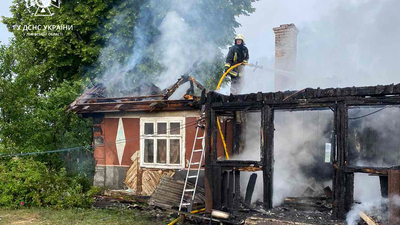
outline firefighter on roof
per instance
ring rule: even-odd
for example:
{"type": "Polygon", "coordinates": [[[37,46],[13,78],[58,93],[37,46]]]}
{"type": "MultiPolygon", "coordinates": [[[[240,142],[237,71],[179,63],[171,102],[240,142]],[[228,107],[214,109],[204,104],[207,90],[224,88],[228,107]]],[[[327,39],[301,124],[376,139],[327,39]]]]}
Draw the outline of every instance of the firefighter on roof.
{"type": "MultiPolygon", "coordinates": [[[[239,63],[243,62],[247,62],[249,58],[249,55],[247,47],[245,45],[245,40],[243,35],[242,34],[238,34],[235,38],[235,43],[233,46],[229,48],[229,51],[226,60],[225,68],[225,72],[232,66],[239,63]]],[[[244,65],[242,65],[238,67],[229,72],[230,78],[231,76],[231,94],[238,94],[242,91],[243,85],[244,65]]]]}

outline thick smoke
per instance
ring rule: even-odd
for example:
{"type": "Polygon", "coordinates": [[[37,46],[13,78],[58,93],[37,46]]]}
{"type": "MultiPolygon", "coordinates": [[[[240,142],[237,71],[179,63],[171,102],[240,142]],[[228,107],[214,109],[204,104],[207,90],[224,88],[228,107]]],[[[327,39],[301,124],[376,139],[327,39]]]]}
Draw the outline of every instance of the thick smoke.
{"type": "MultiPolygon", "coordinates": [[[[275,1],[261,1],[254,4],[257,10],[251,17],[242,17],[238,19],[243,26],[236,30],[245,35],[250,55],[250,62],[257,62],[269,68],[274,68],[274,35],[272,28],[287,23],[294,23],[299,30],[298,39],[296,89],[300,90],[306,87],[334,87],[359,86],[396,83],[400,83],[399,69],[397,56],[400,51],[400,30],[396,28],[395,22],[400,20],[400,15],[397,10],[400,6],[400,2],[396,0],[384,0],[380,1],[366,0],[360,1],[330,0],[324,1],[310,0],[295,2],[287,0],[275,1]]],[[[253,73],[251,68],[247,68],[246,87],[242,92],[247,93],[256,91],[273,91],[274,73],[267,70],[259,70],[253,73]],[[263,82],[259,82],[262,78],[263,82]]]]}
{"type": "Polygon", "coordinates": [[[377,108],[367,107],[349,109],[349,165],[385,167],[400,165],[400,140],[397,138],[400,134],[400,132],[398,128],[400,124],[400,108],[395,106],[393,107],[386,106],[377,108]]]}
{"type": "MultiPolygon", "coordinates": [[[[325,144],[331,142],[333,114],[329,109],[323,111],[299,112],[275,111],[274,156],[275,161],[274,166],[274,205],[279,205],[283,201],[285,197],[295,197],[301,196],[308,187],[313,189],[316,193],[321,192],[324,187],[331,186],[332,168],[330,153],[326,153],[325,144]],[[326,163],[325,164],[326,154],[328,154],[326,163]]],[[[246,125],[246,135],[244,152],[233,159],[260,160],[260,133],[261,117],[260,113],[248,113],[246,125]]],[[[259,172],[257,180],[255,193],[252,201],[263,200],[263,189],[262,174],[259,172]]],[[[241,185],[244,191],[251,173],[245,173],[242,177],[241,185]]]]}
{"type": "MultiPolygon", "coordinates": [[[[296,85],[294,89],[299,90],[308,87],[317,88],[359,86],[399,83],[400,79],[397,56],[400,51],[400,30],[396,28],[395,22],[400,20],[399,10],[400,2],[395,0],[385,0],[381,1],[365,0],[361,1],[329,0],[325,1],[309,0],[297,2],[287,0],[279,1],[259,1],[253,5],[258,10],[252,16],[239,18],[239,22],[244,25],[236,31],[244,34],[252,63],[257,62],[268,69],[254,71],[247,66],[245,80],[246,84],[243,93],[266,92],[279,91],[274,89],[274,69],[275,39],[272,28],[285,24],[294,23],[299,30],[297,48],[297,68],[295,73],[296,85]]],[[[318,164],[312,157],[313,151],[301,151],[304,147],[304,143],[313,143],[316,133],[309,130],[303,131],[304,119],[294,114],[284,116],[290,123],[277,119],[281,116],[275,113],[275,163],[274,186],[274,205],[279,204],[284,197],[299,195],[304,191],[304,185],[308,186],[313,183],[301,168],[318,164]],[[297,149],[298,158],[294,153],[293,149],[297,149]],[[286,132],[279,131],[288,127],[286,132]]],[[[380,141],[374,145],[363,147],[371,149],[374,155],[363,155],[355,151],[357,142],[350,140],[351,158],[356,165],[383,166],[397,165],[400,161],[397,137],[398,112],[394,109],[386,109],[374,115],[358,120],[350,120],[349,139],[354,138],[354,129],[358,135],[365,133],[368,137],[369,127],[373,129],[380,141]]],[[[356,176],[355,188],[356,198],[369,204],[367,200],[373,196],[380,197],[378,177],[370,181],[369,176],[356,176]],[[370,187],[372,182],[375,188],[373,193],[364,191],[365,187],[370,187]]],[[[372,108],[365,110],[350,110],[350,117],[362,116],[377,109],[372,108]]],[[[262,185],[254,193],[262,200],[262,185]]],[[[256,137],[245,140],[255,144],[260,140],[256,137]]],[[[329,124],[322,122],[320,128],[329,130],[329,124]]],[[[331,182],[321,182],[327,185],[331,186],[331,182]]],[[[244,178],[243,184],[246,185],[248,179],[244,178]]],[[[247,123],[254,123],[250,119],[247,123]]],[[[313,113],[312,118],[317,119],[313,113]]],[[[261,123],[258,119],[255,123],[261,123]]],[[[324,151],[320,148],[316,151],[324,151]]],[[[258,184],[261,179],[259,175],[258,184]]]]}
{"type": "MultiPolygon", "coordinates": [[[[139,14],[140,16],[134,31],[134,44],[130,58],[122,62],[119,59],[111,60],[109,58],[110,51],[115,51],[116,48],[124,48],[123,44],[127,41],[118,37],[112,38],[108,46],[102,52],[100,62],[108,68],[99,81],[107,86],[108,89],[119,90],[111,94],[115,96],[119,93],[125,93],[142,82],[150,77],[155,78],[155,84],[162,89],[171,85],[190,68],[195,61],[202,55],[202,63],[209,63],[215,61],[218,54],[220,54],[220,49],[208,34],[215,33],[215,27],[211,27],[209,21],[217,20],[224,16],[224,10],[218,15],[208,15],[207,21],[204,21],[203,13],[194,2],[180,0],[172,1],[152,0],[144,6],[143,6],[139,14]],[[149,52],[153,53],[153,60],[157,61],[164,69],[161,74],[154,74],[150,73],[133,75],[130,73],[137,73],[137,68],[140,67],[145,57],[149,52]],[[152,33],[148,32],[148,26],[155,26],[159,35],[156,36],[152,33]],[[158,5],[166,11],[164,16],[160,16],[160,9],[153,6],[158,5]],[[146,7],[149,5],[153,7],[146,7]]],[[[123,24],[126,18],[123,14],[117,20],[117,24],[123,24]]]]}

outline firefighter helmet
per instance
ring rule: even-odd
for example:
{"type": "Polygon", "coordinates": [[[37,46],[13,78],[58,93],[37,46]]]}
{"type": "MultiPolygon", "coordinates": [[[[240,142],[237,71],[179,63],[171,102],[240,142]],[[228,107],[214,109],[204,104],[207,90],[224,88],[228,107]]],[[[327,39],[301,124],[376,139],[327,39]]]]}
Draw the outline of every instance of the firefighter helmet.
{"type": "Polygon", "coordinates": [[[242,34],[238,34],[235,38],[235,40],[238,40],[239,39],[243,41],[244,43],[245,41],[245,39],[243,35],[242,34]]]}

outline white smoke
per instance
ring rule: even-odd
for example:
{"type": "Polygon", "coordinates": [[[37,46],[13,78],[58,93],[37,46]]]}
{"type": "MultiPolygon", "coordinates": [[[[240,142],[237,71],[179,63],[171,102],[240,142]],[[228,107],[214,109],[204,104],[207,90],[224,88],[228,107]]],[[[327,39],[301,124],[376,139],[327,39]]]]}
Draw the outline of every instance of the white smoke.
{"type": "MultiPolygon", "coordinates": [[[[400,83],[399,69],[397,56],[400,51],[400,30],[396,28],[395,21],[400,21],[400,15],[397,10],[400,6],[400,1],[394,0],[384,0],[380,1],[366,0],[359,1],[333,0],[320,1],[316,0],[293,1],[287,0],[278,1],[266,0],[253,4],[257,11],[249,17],[240,17],[238,21],[243,25],[236,31],[245,35],[251,63],[258,62],[265,67],[274,68],[275,41],[272,29],[282,24],[293,23],[299,28],[298,41],[296,86],[298,90],[308,87],[334,87],[357,86],[400,83]]],[[[266,92],[273,91],[274,73],[267,70],[259,70],[253,73],[251,68],[247,68],[245,93],[260,91],[266,92]]]]}
{"type": "MultiPolygon", "coordinates": [[[[326,186],[331,186],[331,174],[329,171],[331,164],[324,162],[325,158],[325,143],[331,143],[330,134],[331,134],[327,124],[332,124],[333,114],[330,110],[323,111],[301,112],[294,112],[276,111],[274,117],[275,126],[274,143],[274,185],[273,202],[275,206],[281,204],[285,197],[300,197],[308,187],[320,193],[326,186]]],[[[247,113],[245,147],[243,152],[239,156],[235,156],[234,159],[251,160],[260,160],[260,137],[261,113],[247,113]]],[[[253,202],[259,200],[263,200],[263,189],[262,174],[259,171],[253,199],[253,202]]],[[[241,186],[244,193],[250,174],[251,173],[243,173],[241,180],[241,186]]]]}
{"type": "MultiPolygon", "coordinates": [[[[268,92],[279,91],[274,89],[274,66],[275,44],[275,36],[272,29],[283,24],[294,23],[299,30],[297,56],[296,85],[295,89],[299,90],[308,87],[317,88],[359,86],[399,83],[400,79],[397,56],[400,50],[400,31],[395,24],[400,18],[398,11],[400,7],[400,1],[392,0],[384,0],[380,1],[366,0],[359,1],[333,0],[321,1],[315,0],[295,1],[285,0],[279,1],[265,0],[253,4],[257,11],[249,17],[240,17],[238,21],[243,25],[236,31],[246,36],[246,44],[249,49],[250,63],[257,62],[268,69],[253,71],[251,67],[246,67],[245,87],[242,93],[268,92]]],[[[302,117],[290,119],[291,124],[278,120],[275,113],[275,150],[274,203],[278,204],[285,196],[291,196],[301,194],[303,184],[308,184],[307,179],[298,174],[299,166],[313,164],[311,157],[304,153],[300,153],[298,157],[293,157],[291,149],[300,149],[302,142],[312,142],[316,138],[308,131],[303,131],[302,117]],[[288,126],[288,130],[282,133],[278,131],[284,127],[288,126]],[[296,180],[291,186],[291,181],[296,180]]],[[[362,127],[373,126],[387,140],[396,136],[390,131],[396,131],[397,123],[389,118],[399,118],[395,112],[384,112],[376,114],[377,118],[373,123],[370,116],[362,127]]],[[[380,196],[379,192],[370,193],[363,191],[358,191],[358,198],[365,201],[372,196],[380,196]]],[[[358,178],[354,184],[362,190],[368,187],[369,182],[358,178]]],[[[256,144],[259,139],[256,137],[245,140],[256,144]]],[[[386,166],[382,161],[382,157],[377,157],[381,160],[373,165],[386,166]]],[[[257,188],[255,195],[262,196],[262,188],[257,188]]],[[[364,115],[364,111],[352,116],[364,115]]],[[[381,156],[390,154],[378,152],[381,156]]],[[[399,156],[397,150],[395,156],[399,156]]],[[[258,182],[261,180],[259,175],[258,182]]]]}
{"type": "MultiPolygon", "coordinates": [[[[109,59],[110,52],[116,52],[126,47],[122,44],[128,41],[119,37],[112,38],[108,46],[103,49],[100,59],[101,64],[106,65],[107,70],[101,77],[100,82],[121,92],[132,89],[132,84],[151,78],[153,78],[154,84],[163,89],[168,87],[176,82],[193,64],[202,55],[201,63],[210,63],[214,62],[221,51],[215,40],[211,37],[211,33],[216,33],[215,28],[208,23],[214,19],[217,20],[224,17],[224,10],[218,15],[211,15],[204,16],[204,14],[195,2],[179,0],[172,1],[150,0],[146,5],[150,5],[150,7],[143,6],[140,12],[139,20],[134,31],[134,44],[130,58],[126,60],[116,59],[109,59]],[[154,73],[147,71],[142,74],[133,70],[140,67],[144,58],[149,52],[153,53],[153,60],[158,62],[163,69],[161,74],[154,73]],[[148,32],[148,26],[156,25],[158,34],[156,35],[148,32]],[[154,5],[158,5],[167,11],[160,14],[160,9],[154,5]],[[138,73],[132,77],[132,73],[138,73]],[[117,81],[122,81],[116,85],[117,81]]],[[[123,24],[127,17],[121,14],[117,20],[117,24],[123,24]]],[[[194,71],[191,75],[195,77],[198,71],[194,71]]]]}
{"type": "Polygon", "coordinates": [[[355,174],[354,179],[355,179],[354,188],[354,201],[360,203],[355,203],[352,207],[351,211],[348,212],[346,216],[346,221],[348,225],[356,225],[360,218],[359,214],[362,212],[375,217],[380,218],[380,221],[384,221],[387,220],[387,208],[389,202],[387,198],[383,198],[381,197],[379,177],[377,176],[370,176],[367,174],[355,174]]]}

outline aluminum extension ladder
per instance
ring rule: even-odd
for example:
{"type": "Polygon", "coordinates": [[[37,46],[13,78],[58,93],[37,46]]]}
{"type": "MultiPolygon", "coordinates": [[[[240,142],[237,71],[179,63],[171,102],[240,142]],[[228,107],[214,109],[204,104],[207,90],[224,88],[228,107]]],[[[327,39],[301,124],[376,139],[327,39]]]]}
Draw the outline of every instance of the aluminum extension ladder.
{"type": "Polygon", "coordinates": [[[201,119],[200,117],[199,123],[197,127],[193,146],[191,155],[186,176],[184,186],[180,203],[179,207],[179,211],[181,211],[183,207],[187,208],[187,212],[191,212],[192,211],[192,207],[195,197],[198,181],[202,163],[204,157],[205,137],[205,131],[203,131],[203,136],[199,137],[199,130],[204,128],[201,124],[201,119]],[[193,156],[196,154],[201,154],[199,161],[193,161],[193,156]],[[195,149],[198,140],[201,140],[201,149],[195,149]],[[194,180],[194,187],[189,189],[188,187],[188,183],[189,179],[190,180],[192,184],[194,180]],[[191,171],[191,167],[197,165],[199,169],[191,171]]]}

